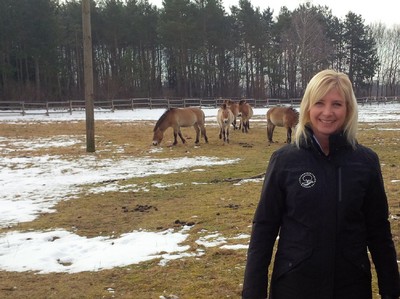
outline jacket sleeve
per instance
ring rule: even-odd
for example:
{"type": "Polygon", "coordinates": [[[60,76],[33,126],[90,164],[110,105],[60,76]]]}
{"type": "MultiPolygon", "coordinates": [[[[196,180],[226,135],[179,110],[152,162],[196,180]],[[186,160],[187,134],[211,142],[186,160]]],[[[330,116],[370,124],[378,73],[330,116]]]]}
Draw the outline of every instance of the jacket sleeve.
{"type": "Polygon", "coordinates": [[[277,163],[278,158],[275,152],[271,157],[266,173],[259,203],[256,210],[253,222],[252,230],[248,252],[243,285],[242,298],[248,298],[255,299],[267,297],[268,279],[268,268],[270,264],[275,241],[278,234],[281,221],[282,207],[282,192],[279,185],[279,179],[277,163]]]}
{"type": "Polygon", "coordinates": [[[382,295],[397,298],[400,294],[400,282],[396,251],[392,237],[390,223],[388,219],[389,214],[387,197],[385,192],[383,180],[378,157],[375,153],[371,153],[374,167],[372,175],[372,180],[369,185],[369,189],[367,193],[366,206],[366,217],[368,236],[368,247],[377,273],[379,292],[382,295]]]}

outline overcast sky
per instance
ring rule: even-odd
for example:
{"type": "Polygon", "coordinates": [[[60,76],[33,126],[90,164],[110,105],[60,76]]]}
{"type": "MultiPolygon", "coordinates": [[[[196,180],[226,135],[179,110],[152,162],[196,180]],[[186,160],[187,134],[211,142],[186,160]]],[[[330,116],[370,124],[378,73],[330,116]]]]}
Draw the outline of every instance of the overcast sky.
{"type": "MultiPolygon", "coordinates": [[[[273,10],[275,17],[279,12],[281,7],[286,6],[289,10],[293,10],[303,3],[309,2],[315,5],[326,5],[331,9],[334,16],[342,18],[350,11],[362,16],[366,23],[367,24],[378,22],[380,21],[390,27],[395,24],[400,25],[399,14],[399,2],[392,0],[368,1],[358,2],[360,1],[338,0],[334,1],[330,0],[312,0],[308,1],[302,0],[250,0],[250,1],[254,7],[258,7],[263,10],[269,7],[273,10]]],[[[239,0],[222,0],[222,2],[227,11],[229,12],[229,7],[234,5],[238,7],[239,0]]],[[[149,2],[162,8],[162,0],[149,0],[149,2]]]]}

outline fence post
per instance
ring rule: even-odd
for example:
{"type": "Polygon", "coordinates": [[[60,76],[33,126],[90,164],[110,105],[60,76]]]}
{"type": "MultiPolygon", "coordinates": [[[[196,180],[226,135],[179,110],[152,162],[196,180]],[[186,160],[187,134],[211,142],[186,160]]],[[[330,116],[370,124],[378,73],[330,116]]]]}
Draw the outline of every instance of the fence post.
{"type": "Polygon", "coordinates": [[[46,116],[50,116],[49,115],[48,102],[46,102],[46,116]]]}

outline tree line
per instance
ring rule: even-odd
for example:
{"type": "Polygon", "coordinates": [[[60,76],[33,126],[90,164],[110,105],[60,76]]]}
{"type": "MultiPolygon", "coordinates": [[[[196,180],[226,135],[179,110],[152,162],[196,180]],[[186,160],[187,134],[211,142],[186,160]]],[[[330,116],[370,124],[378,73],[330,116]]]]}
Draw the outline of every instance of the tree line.
{"type": "MultiPolygon", "coordinates": [[[[283,6],[275,19],[270,8],[261,11],[248,0],[240,0],[238,6],[232,6],[229,13],[224,8],[221,0],[164,0],[160,9],[145,0],[91,0],[91,17],[95,99],[107,99],[149,97],[174,97],[207,98],[217,97],[246,98],[300,98],[307,83],[316,72],[324,68],[333,68],[348,74],[353,83],[357,96],[392,96],[398,94],[399,88],[400,54],[400,27],[388,28],[381,23],[366,25],[362,16],[350,11],[343,20],[334,16],[328,6],[316,6],[310,3],[301,4],[292,11],[283,6]]],[[[57,101],[83,98],[83,58],[81,1],[75,0],[62,1],[54,0],[0,0],[0,101],[57,101]]]]}

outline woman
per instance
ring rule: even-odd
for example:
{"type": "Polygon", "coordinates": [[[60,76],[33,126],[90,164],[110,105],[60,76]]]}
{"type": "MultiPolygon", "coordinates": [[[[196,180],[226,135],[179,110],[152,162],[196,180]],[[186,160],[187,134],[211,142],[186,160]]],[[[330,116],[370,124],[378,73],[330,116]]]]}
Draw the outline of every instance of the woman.
{"type": "Polygon", "coordinates": [[[395,249],[388,219],[388,206],[378,157],[372,150],[357,143],[356,138],[358,113],[356,100],[349,78],[344,74],[329,70],[324,70],[315,75],[309,82],[300,106],[300,117],[295,136],[295,145],[287,145],[276,151],[271,157],[266,174],[259,204],[255,212],[242,293],[243,298],[267,298],[268,270],[273,253],[274,244],[279,232],[278,244],[271,278],[270,299],[372,299],[371,280],[371,268],[368,254],[369,250],[377,272],[379,292],[384,299],[400,298],[400,282],[395,249]]]}

